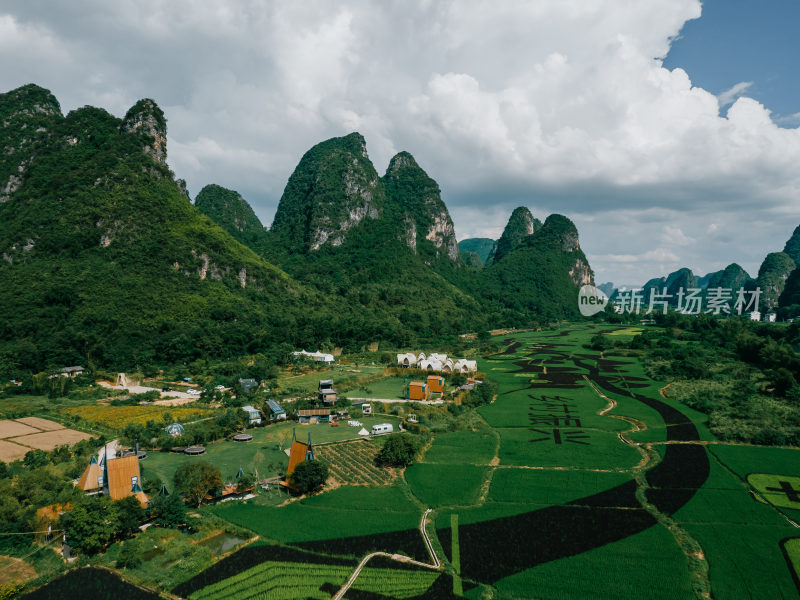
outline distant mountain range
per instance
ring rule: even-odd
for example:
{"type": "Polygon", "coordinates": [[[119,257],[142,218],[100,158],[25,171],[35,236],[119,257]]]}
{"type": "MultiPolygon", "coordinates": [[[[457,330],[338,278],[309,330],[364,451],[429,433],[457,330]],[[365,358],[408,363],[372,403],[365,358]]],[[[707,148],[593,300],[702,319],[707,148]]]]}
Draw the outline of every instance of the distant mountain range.
{"type": "Polygon", "coordinates": [[[369,159],[364,138],[357,133],[319,143],[304,155],[288,181],[270,229],[263,226],[244,197],[217,185],[206,186],[191,204],[185,184],[168,169],[166,119],[153,100],[139,100],[121,120],[98,108],[85,107],[63,115],[56,99],[46,89],[29,85],[0,95],[0,278],[0,373],[82,362],[122,368],[262,352],[276,359],[293,347],[339,346],[356,347],[370,340],[398,345],[497,326],[513,326],[576,315],[577,286],[593,280],[592,271],[578,243],[578,232],[566,216],[550,215],[542,224],[523,207],[514,211],[500,241],[457,245],[453,224],[437,185],[407,152],[397,154],[380,177],[369,159]]]}
{"type": "Polygon", "coordinates": [[[689,268],[682,268],[666,276],[649,280],[642,286],[644,298],[648,298],[652,288],[660,292],[665,288],[672,297],[670,302],[674,305],[677,301],[676,294],[679,289],[700,288],[707,292],[716,288],[730,289],[735,292],[740,289],[749,290],[761,289],[759,308],[763,312],[779,310],[784,318],[800,315],[800,272],[798,268],[800,257],[800,225],[786,243],[782,252],[770,252],[764,259],[755,278],[751,277],[740,265],[734,262],[722,270],[709,273],[697,278],[689,268]]]}

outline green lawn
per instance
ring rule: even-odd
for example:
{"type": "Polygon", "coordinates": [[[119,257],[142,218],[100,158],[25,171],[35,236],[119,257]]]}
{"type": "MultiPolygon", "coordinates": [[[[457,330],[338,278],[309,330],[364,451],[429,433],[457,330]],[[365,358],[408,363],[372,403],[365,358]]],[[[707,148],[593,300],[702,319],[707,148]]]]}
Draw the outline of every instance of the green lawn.
{"type": "Polygon", "coordinates": [[[494,431],[488,430],[454,432],[446,433],[437,433],[431,446],[425,453],[421,462],[430,463],[463,464],[484,465],[489,464],[494,457],[498,438],[494,431]]]}
{"type": "Polygon", "coordinates": [[[495,502],[524,503],[542,505],[562,504],[582,497],[589,496],[621,484],[631,479],[630,474],[587,471],[565,471],[500,468],[495,471],[490,490],[489,497],[495,502]]]}
{"type": "Polygon", "coordinates": [[[474,504],[478,501],[482,484],[486,476],[486,468],[469,465],[429,464],[418,463],[408,467],[405,474],[406,480],[414,493],[424,505],[431,507],[461,505],[466,506],[474,504]]]}

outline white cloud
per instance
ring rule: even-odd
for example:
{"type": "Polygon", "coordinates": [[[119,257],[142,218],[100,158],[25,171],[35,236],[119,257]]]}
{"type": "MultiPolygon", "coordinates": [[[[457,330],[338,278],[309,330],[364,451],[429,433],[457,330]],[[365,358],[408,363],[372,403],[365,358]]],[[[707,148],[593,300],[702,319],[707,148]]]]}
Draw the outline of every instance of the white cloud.
{"type": "Polygon", "coordinates": [[[737,99],[745,93],[748,89],[752,87],[753,83],[751,80],[746,82],[740,82],[731,87],[731,88],[720,93],[717,97],[720,108],[723,108],[733,103],[737,99]]]}
{"type": "Polygon", "coordinates": [[[179,177],[186,177],[192,194],[211,181],[239,190],[268,224],[287,179],[304,152],[316,142],[357,129],[366,137],[371,157],[380,173],[397,150],[409,150],[440,184],[461,238],[476,235],[497,236],[514,206],[529,205],[539,219],[558,211],[575,219],[595,270],[616,278],[647,279],[652,269],[680,262],[671,249],[680,247],[680,259],[699,268],[735,260],[751,269],[800,222],[800,130],[777,127],[766,107],[744,96],[750,82],[742,82],[717,97],[693,84],[683,69],[666,70],[660,60],[686,21],[701,16],[699,0],[596,1],[575,0],[371,3],[359,0],[331,3],[314,0],[305,3],[130,0],[44,4],[27,0],[6,0],[0,10],[0,53],[15,60],[0,61],[0,91],[33,81],[52,90],[66,109],[94,103],[120,115],[140,97],[153,97],[165,110],[169,124],[169,160],[179,177]],[[666,249],[660,258],[651,254],[653,239],[666,249]],[[615,261],[614,256],[635,256],[635,261],[615,261]],[[726,116],[719,116],[720,105],[730,106],[726,116]]]}
{"type": "Polygon", "coordinates": [[[661,239],[662,243],[675,246],[685,246],[693,244],[696,240],[688,236],[678,227],[667,225],[661,235],[661,239]]]}

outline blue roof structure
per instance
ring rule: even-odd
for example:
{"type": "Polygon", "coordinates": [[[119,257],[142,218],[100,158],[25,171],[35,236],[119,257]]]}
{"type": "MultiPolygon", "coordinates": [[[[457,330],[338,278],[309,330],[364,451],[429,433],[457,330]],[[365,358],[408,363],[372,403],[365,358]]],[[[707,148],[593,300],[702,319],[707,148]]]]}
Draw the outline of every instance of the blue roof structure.
{"type": "Polygon", "coordinates": [[[268,400],[267,402],[270,412],[274,414],[278,414],[285,413],[285,410],[274,400],[268,400]]]}

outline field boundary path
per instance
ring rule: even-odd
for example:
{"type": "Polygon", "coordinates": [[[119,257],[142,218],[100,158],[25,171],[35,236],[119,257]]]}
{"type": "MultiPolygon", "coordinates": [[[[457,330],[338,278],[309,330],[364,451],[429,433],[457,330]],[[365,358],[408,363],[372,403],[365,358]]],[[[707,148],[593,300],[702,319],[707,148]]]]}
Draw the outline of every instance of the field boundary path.
{"type": "Polygon", "coordinates": [[[647,430],[646,424],[636,419],[620,415],[607,414],[618,406],[617,402],[603,393],[585,374],[583,377],[597,395],[609,403],[604,409],[597,411],[599,415],[615,418],[631,423],[632,428],[618,434],[619,439],[624,443],[636,448],[643,456],[642,461],[633,468],[634,479],[637,485],[636,497],[643,509],[651,515],[672,534],[676,542],[686,558],[690,572],[695,581],[693,587],[696,597],[701,598],[711,598],[711,586],[709,576],[709,566],[699,542],[692,536],[673,518],[663,513],[654,505],[647,500],[646,493],[650,486],[646,479],[646,472],[659,461],[659,454],[653,450],[651,443],[638,443],[626,438],[625,434],[647,430]]]}
{"type": "Polygon", "coordinates": [[[337,593],[333,596],[331,600],[341,600],[350,588],[355,582],[363,569],[371,559],[377,556],[382,556],[395,561],[410,564],[424,568],[435,570],[440,570],[442,567],[441,563],[435,552],[431,541],[426,530],[426,524],[427,518],[432,509],[428,508],[423,515],[420,524],[420,531],[432,561],[430,564],[415,560],[403,555],[397,554],[391,554],[379,551],[371,553],[364,557],[348,580],[337,593]]]}

